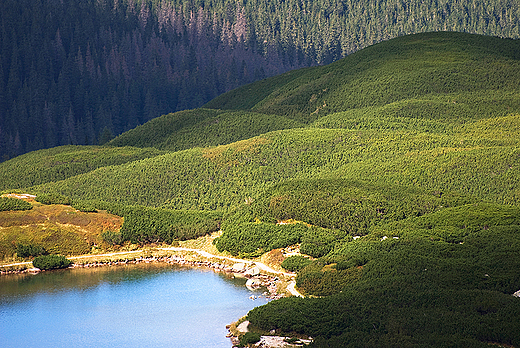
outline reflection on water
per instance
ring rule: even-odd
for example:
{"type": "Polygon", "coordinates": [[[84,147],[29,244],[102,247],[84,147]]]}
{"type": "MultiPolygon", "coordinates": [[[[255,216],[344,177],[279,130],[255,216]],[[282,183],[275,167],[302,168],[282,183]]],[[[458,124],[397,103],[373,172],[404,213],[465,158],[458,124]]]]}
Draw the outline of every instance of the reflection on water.
{"type": "Polygon", "coordinates": [[[244,285],[245,279],[233,279],[212,271],[182,268],[170,265],[150,263],[146,264],[64,270],[30,275],[26,274],[0,277],[0,334],[2,346],[11,347],[179,347],[231,347],[229,339],[225,338],[226,332],[225,325],[244,315],[253,307],[264,304],[265,300],[249,300],[251,293],[244,285]]]}

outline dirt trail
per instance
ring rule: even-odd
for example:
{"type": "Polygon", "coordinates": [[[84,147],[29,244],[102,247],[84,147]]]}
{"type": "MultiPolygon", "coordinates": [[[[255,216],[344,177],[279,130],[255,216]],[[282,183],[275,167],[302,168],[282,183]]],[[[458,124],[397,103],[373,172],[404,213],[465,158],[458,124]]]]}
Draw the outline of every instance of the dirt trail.
{"type": "Polygon", "coordinates": [[[293,280],[288,284],[286,290],[294,296],[304,298],[304,296],[295,288],[296,282],[293,280]]]}
{"type": "Polygon", "coordinates": [[[289,277],[294,277],[296,273],[291,273],[274,270],[274,269],[263,263],[258,261],[254,261],[235,258],[232,257],[215,255],[205,251],[198,249],[189,248],[181,247],[168,247],[166,248],[157,248],[160,250],[182,251],[195,252],[204,257],[209,258],[215,258],[224,259],[238,263],[243,263],[252,265],[253,264],[261,270],[265,272],[276,274],[280,274],[289,277]]]}

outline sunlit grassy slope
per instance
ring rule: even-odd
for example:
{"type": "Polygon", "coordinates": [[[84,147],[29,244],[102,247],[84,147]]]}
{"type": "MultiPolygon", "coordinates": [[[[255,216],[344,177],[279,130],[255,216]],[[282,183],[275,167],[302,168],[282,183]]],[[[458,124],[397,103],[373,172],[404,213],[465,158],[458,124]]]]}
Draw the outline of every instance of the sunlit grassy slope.
{"type": "Polygon", "coordinates": [[[159,155],[163,152],[153,148],[119,147],[79,146],[63,146],[55,148],[40,150],[25,154],[8,161],[0,163],[0,191],[6,189],[17,189],[61,180],[84,173],[86,173],[101,167],[116,165],[159,155]]]}
{"type": "MultiPolygon", "coordinates": [[[[279,300],[250,312],[249,319],[255,328],[313,335],[317,347],[485,347],[491,344],[520,346],[520,301],[511,294],[520,289],[520,71],[520,45],[518,41],[456,33],[429,33],[402,37],[369,47],[331,65],[294,71],[231,91],[206,104],[205,108],[162,116],[111,141],[111,147],[65,148],[29,154],[0,164],[1,188],[25,188],[34,193],[55,192],[95,205],[138,205],[180,211],[175,216],[188,216],[200,222],[196,234],[219,225],[224,230],[215,247],[245,257],[296,244],[302,253],[314,259],[298,272],[297,285],[302,292],[319,298],[279,300]]],[[[150,221],[142,235],[127,237],[143,241],[152,240],[157,225],[150,221]]],[[[155,208],[149,216],[164,216],[164,211],[155,208]]],[[[132,213],[137,217],[141,209],[133,207],[132,213]]],[[[177,238],[166,230],[163,235],[177,238]]]]}

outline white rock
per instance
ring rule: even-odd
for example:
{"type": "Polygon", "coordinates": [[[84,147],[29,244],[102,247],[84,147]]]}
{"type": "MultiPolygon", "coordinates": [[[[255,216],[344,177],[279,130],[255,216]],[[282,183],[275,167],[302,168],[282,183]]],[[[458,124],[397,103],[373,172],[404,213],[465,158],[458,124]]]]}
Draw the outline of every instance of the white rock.
{"type": "Polygon", "coordinates": [[[247,276],[255,276],[259,274],[260,274],[260,270],[256,265],[255,267],[248,269],[244,274],[247,276]]]}
{"type": "Polygon", "coordinates": [[[237,329],[238,331],[243,333],[248,332],[248,329],[249,321],[245,321],[241,323],[237,326],[237,329]]]}
{"type": "Polygon", "coordinates": [[[245,263],[235,263],[232,267],[232,271],[235,272],[242,272],[244,271],[246,267],[245,263]]]}

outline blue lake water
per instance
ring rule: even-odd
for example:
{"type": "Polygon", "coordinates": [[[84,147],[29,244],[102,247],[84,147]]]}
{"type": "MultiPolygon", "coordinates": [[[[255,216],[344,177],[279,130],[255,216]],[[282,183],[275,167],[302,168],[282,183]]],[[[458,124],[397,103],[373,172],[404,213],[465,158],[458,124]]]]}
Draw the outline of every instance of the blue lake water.
{"type": "Polygon", "coordinates": [[[63,270],[30,275],[0,276],[0,347],[161,347],[207,347],[232,347],[225,326],[243,316],[251,309],[267,302],[264,298],[253,300],[249,298],[253,293],[246,288],[244,279],[233,279],[209,270],[184,268],[162,264],[139,264],[122,266],[63,270]]]}

